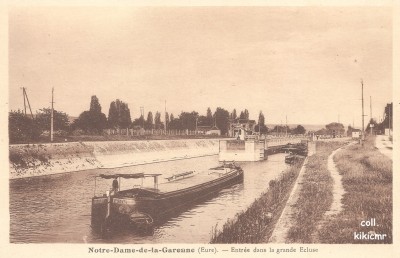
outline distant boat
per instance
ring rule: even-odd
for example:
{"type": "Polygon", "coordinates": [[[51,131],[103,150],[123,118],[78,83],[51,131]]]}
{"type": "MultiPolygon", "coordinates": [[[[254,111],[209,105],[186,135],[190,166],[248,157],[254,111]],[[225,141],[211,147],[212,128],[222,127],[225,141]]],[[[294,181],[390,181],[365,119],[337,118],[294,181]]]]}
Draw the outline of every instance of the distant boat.
{"type": "Polygon", "coordinates": [[[118,180],[122,179],[141,179],[151,177],[154,179],[154,187],[150,188],[146,188],[142,186],[136,186],[131,189],[120,191],[108,191],[102,196],[94,196],[92,199],[92,213],[91,222],[93,227],[100,227],[104,229],[108,228],[116,224],[139,226],[149,226],[154,224],[155,220],[165,214],[175,210],[184,205],[195,203],[200,199],[217,192],[224,188],[243,181],[243,172],[242,168],[234,164],[225,164],[221,166],[211,169],[204,173],[196,174],[192,171],[180,173],[167,178],[165,183],[158,184],[158,179],[161,174],[147,174],[143,173],[127,174],[118,174],[106,175],[102,174],[96,177],[118,180]],[[180,179],[190,176],[190,180],[186,179],[184,185],[180,179]]]}

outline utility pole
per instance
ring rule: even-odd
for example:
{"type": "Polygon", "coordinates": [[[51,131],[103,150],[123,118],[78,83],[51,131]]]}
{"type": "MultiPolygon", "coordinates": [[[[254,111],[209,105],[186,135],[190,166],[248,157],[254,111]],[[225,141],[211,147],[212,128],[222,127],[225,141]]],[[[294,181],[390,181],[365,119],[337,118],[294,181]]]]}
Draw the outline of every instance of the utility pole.
{"type": "Polygon", "coordinates": [[[363,81],[361,78],[361,84],[362,88],[361,86],[362,107],[362,128],[361,143],[363,147],[364,145],[364,138],[365,140],[364,131],[364,105],[363,90],[363,81]]]}
{"type": "Polygon", "coordinates": [[[288,135],[287,134],[288,134],[287,129],[288,129],[287,120],[287,114],[286,116],[286,139],[288,135]]]}
{"type": "Polygon", "coordinates": [[[391,119],[392,115],[391,112],[392,114],[391,110],[393,106],[393,102],[390,107],[389,105],[389,136],[391,136],[391,119]]]}
{"type": "Polygon", "coordinates": [[[24,113],[26,117],[26,106],[25,93],[25,89],[26,88],[22,87],[23,93],[24,107],[24,113]]]}
{"type": "Polygon", "coordinates": [[[195,123],[196,121],[195,128],[195,135],[197,135],[198,129],[198,117],[196,114],[195,123]]]}
{"type": "Polygon", "coordinates": [[[370,119],[372,119],[372,98],[370,95],[370,119]]]}
{"type": "Polygon", "coordinates": [[[26,117],[26,101],[27,103],[31,114],[31,118],[34,119],[34,118],[30,104],[26,91],[26,88],[24,87],[22,87],[23,92],[24,104],[24,113],[26,117]]]}
{"type": "Polygon", "coordinates": [[[370,132],[371,136],[373,132],[373,127],[374,125],[372,123],[372,99],[370,95],[370,132]]]}
{"type": "Polygon", "coordinates": [[[144,115],[144,108],[142,105],[140,108],[141,115],[143,119],[142,120],[142,128],[144,128],[144,118],[145,120],[144,115]]]}
{"type": "Polygon", "coordinates": [[[52,89],[52,94],[51,109],[51,131],[50,129],[51,142],[53,142],[54,124],[53,126],[54,122],[54,105],[53,107],[54,101],[54,86],[52,89]]]}
{"type": "Polygon", "coordinates": [[[165,133],[167,129],[167,123],[166,110],[166,99],[165,101],[165,110],[164,114],[165,124],[165,133]]]}

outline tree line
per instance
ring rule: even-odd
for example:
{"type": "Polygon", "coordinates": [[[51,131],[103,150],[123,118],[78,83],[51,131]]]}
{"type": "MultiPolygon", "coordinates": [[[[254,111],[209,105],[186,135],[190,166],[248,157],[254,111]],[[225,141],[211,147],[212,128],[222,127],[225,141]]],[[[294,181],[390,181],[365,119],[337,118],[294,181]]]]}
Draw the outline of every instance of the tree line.
{"type": "MultiPolygon", "coordinates": [[[[146,119],[142,113],[139,117],[132,120],[130,111],[128,104],[118,99],[111,102],[109,108],[107,117],[102,111],[102,107],[97,96],[91,96],[89,110],[83,111],[71,124],[68,116],[65,112],[54,110],[53,114],[54,122],[54,132],[60,136],[65,136],[75,132],[81,132],[84,134],[102,134],[104,129],[123,129],[130,128],[137,129],[142,128],[146,130],[155,129],[182,130],[189,130],[193,131],[202,126],[216,127],[220,130],[222,135],[227,135],[230,121],[249,120],[250,117],[248,109],[242,110],[238,116],[235,108],[232,112],[218,106],[213,113],[209,107],[204,116],[195,111],[189,112],[183,111],[176,117],[171,113],[166,112],[162,122],[161,113],[157,111],[154,115],[151,111],[147,113],[146,119]]],[[[39,110],[33,118],[27,116],[20,110],[9,112],[9,138],[11,143],[18,142],[25,142],[37,140],[42,134],[49,134],[50,128],[51,108],[44,108],[39,110]]],[[[256,132],[267,133],[268,129],[265,124],[265,118],[261,110],[255,130],[256,132]]]]}

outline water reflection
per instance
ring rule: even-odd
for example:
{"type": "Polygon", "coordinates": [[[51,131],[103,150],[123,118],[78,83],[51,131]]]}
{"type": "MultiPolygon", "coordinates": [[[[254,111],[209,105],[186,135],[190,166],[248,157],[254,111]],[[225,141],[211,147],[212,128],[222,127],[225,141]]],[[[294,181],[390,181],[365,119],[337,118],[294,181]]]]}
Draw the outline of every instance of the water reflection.
{"type": "MultiPolygon", "coordinates": [[[[242,167],[245,171],[243,183],[226,188],[194,204],[190,204],[175,211],[162,219],[149,231],[145,232],[141,231],[123,230],[114,231],[111,236],[105,239],[90,226],[91,206],[91,198],[94,193],[94,176],[100,173],[135,173],[139,172],[154,173],[161,173],[166,176],[179,172],[190,170],[202,170],[206,168],[215,167],[218,163],[218,157],[214,156],[129,167],[107,170],[92,170],[33,178],[10,180],[10,214],[11,218],[10,231],[11,242],[18,243],[52,243],[56,242],[69,243],[95,242],[106,243],[209,243],[212,228],[216,226],[220,227],[229,219],[233,219],[236,213],[245,209],[266,189],[270,180],[278,176],[286,167],[283,154],[278,154],[270,157],[268,161],[243,163],[242,167]]],[[[104,182],[97,182],[98,192],[110,187],[111,181],[103,180],[104,182]]],[[[121,187],[130,187],[122,182],[121,187]]]]}

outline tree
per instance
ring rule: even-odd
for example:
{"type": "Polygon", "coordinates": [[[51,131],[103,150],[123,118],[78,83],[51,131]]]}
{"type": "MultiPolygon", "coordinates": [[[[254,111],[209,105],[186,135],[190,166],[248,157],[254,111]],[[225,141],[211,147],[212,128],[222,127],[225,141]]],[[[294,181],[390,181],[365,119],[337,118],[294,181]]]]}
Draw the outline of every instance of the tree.
{"type": "Polygon", "coordinates": [[[168,129],[169,119],[169,115],[167,111],[165,114],[165,128],[168,129]]]}
{"type": "Polygon", "coordinates": [[[213,125],[213,117],[212,112],[210,108],[211,107],[208,107],[206,115],[206,120],[204,121],[204,125],[211,126],[213,125]]]}
{"type": "Polygon", "coordinates": [[[335,137],[335,136],[339,135],[343,135],[345,131],[343,124],[335,122],[334,122],[325,126],[329,134],[335,137]]]}
{"type": "Polygon", "coordinates": [[[22,111],[18,110],[19,111],[13,111],[9,112],[8,122],[9,130],[9,139],[10,143],[25,143],[31,141],[37,140],[41,133],[40,127],[38,125],[35,120],[25,115],[22,111]]]}
{"type": "Polygon", "coordinates": [[[257,124],[254,128],[255,132],[262,134],[264,134],[268,133],[268,127],[264,125],[261,126],[257,124]]]}
{"type": "Polygon", "coordinates": [[[211,124],[209,122],[210,119],[205,116],[199,116],[198,119],[198,126],[211,126],[211,124]]]}
{"type": "Polygon", "coordinates": [[[306,129],[301,125],[298,125],[297,127],[292,130],[292,134],[300,134],[302,135],[306,133],[306,129]]]}
{"type": "Polygon", "coordinates": [[[151,111],[149,112],[148,113],[147,119],[145,125],[145,129],[153,129],[154,122],[153,121],[153,115],[151,111]]]}
{"type": "Polygon", "coordinates": [[[265,118],[262,112],[263,111],[260,111],[259,116],[258,123],[255,127],[255,132],[259,132],[261,134],[266,134],[268,132],[268,128],[265,125],[265,118]]]}
{"type": "Polygon", "coordinates": [[[170,117],[170,122],[171,122],[175,119],[173,114],[171,112],[170,117]]]}
{"type": "Polygon", "coordinates": [[[290,132],[290,128],[287,126],[278,125],[274,126],[274,127],[272,131],[273,132],[281,134],[286,133],[286,131],[290,132]]]}
{"type": "Polygon", "coordinates": [[[173,130],[180,130],[182,129],[182,125],[180,120],[179,119],[175,119],[171,113],[171,116],[173,119],[169,121],[168,129],[173,130]]]}
{"type": "Polygon", "coordinates": [[[145,120],[142,114],[140,117],[136,119],[132,122],[132,126],[138,126],[142,128],[144,128],[145,122],[145,120]]]}
{"type": "MultiPolygon", "coordinates": [[[[37,124],[42,131],[50,131],[51,125],[51,108],[42,108],[36,115],[36,120],[37,124]]],[[[69,128],[69,122],[68,115],[65,113],[60,111],[54,110],[53,111],[53,126],[54,131],[62,130],[66,132],[69,128]]]]}
{"type": "Polygon", "coordinates": [[[98,99],[96,95],[93,95],[91,98],[90,108],[89,111],[96,113],[101,113],[101,106],[98,99]]]}
{"type": "Polygon", "coordinates": [[[249,119],[249,111],[246,109],[240,113],[240,117],[238,118],[242,119],[247,120],[249,119]]]}
{"type": "Polygon", "coordinates": [[[161,116],[160,112],[157,111],[155,115],[154,121],[155,125],[155,129],[162,129],[163,127],[163,123],[161,121],[161,116]]]}
{"type": "Polygon", "coordinates": [[[183,129],[194,130],[196,129],[196,120],[198,116],[198,113],[194,111],[190,112],[192,113],[186,112],[181,112],[179,119],[181,124],[181,128],[183,129]]]}
{"type": "Polygon", "coordinates": [[[228,133],[229,125],[229,112],[226,110],[222,108],[218,107],[215,112],[214,114],[216,126],[221,130],[221,135],[225,135],[228,133]]]}
{"type": "Polygon", "coordinates": [[[258,124],[261,126],[264,126],[265,124],[265,118],[262,112],[263,111],[260,111],[259,116],[258,124]]]}
{"type": "Polygon", "coordinates": [[[79,128],[83,130],[88,133],[97,133],[97,134],[101,133],[104,128],[106,127],[107,121],[105,114],[101,113],[101,105],[100,105],[97,97],[96,96],[92,96],[91,98],[90,109],[89,111],[85,111],[80,114],[78,118],[74,121],[73,126],[75,128],[79,128]]]}
{"type": "Polygon", "coordinates": [[[131,122],[131,117],[129,108],[127,104],[117,99],[116,101],[112,101],[110,104],[108,120],[108,124],[110,127],[117,128],[126,128],[130,126],[131,122]]]}
{"type": "Polygon", "coordinates": [[[329,133],[329,131],[325,128],[321,128],[323,129],[319,129],[319,130],[315,132],[315,135],[328,135],[329,133]]]}
{"type": "Polygon", "coordinates": [[[231,112],[231,117],[234,121],[237,117],[237,114],[236,109],[233,109],[232,114],[231,112]]]}

